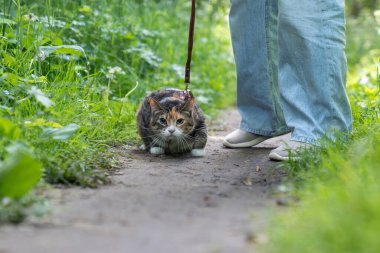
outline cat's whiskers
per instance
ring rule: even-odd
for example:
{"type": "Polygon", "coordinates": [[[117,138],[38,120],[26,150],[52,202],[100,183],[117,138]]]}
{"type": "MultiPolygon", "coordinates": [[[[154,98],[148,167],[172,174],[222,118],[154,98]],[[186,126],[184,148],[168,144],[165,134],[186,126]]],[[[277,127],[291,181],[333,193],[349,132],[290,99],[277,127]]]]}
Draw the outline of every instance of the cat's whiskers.
{"type": "Polygon", "coordinates": [[[157,134],[151,134],[153,135],[141,136],[142,139],[146,139],[150,138],[155,139],[153,138],[157,137],[157,134]]]}
{"type": "Polygon", "coordinates": [[[187,148],[188,144],[187,144],[182,136],[177,140],[179,140],[180,146],[181,151],[183,152],[183,151],[187,150],[187,148]]]}
{"type": "Polygon", "coordinates": [[[175,139],[177,143],[178,147],[176,147],[180,150],[182,150],[182,144],[183,146],[182,141],[180,136],[176,136],[175,139]]]}
{"type": "Polygon", "coordinates": [[[188,136],[186,137],[193,141],[201,140],[206,139],[207,139],[207,134],[204,134],[200,133],[199,135],[195,137],[191,136],[188,136]]]}
{"type": "Polygon", "coordinates": [[[182,150],[186,150],[191,149],[192,145],[187,139],[188,136],[182,135],[178,137],[180,138],[179,139],[184,149],[182,150]]]}
{"type": "Polygon", "coordinates": [[[165,141],[160,138],[158,137],[160,136],[154,136],[152,141],[151,146],[153,146],[157,145],[163,148],[164,148],[165,145],[162,145],[166,143],[165,141]]]}

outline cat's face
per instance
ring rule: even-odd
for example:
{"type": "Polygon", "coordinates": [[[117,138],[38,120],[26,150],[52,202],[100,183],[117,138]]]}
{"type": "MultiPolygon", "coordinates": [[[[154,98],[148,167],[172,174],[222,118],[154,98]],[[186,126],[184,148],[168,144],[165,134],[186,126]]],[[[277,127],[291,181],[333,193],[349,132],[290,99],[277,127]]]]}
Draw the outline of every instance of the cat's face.
{"type": "Polygon", "coordinates": [[[172,107],[169,111],[161,104],[155,100],[151,98],[150,103],[152,114],[151,124],[151,128],[155,134],[160,136],[165,139],[177,138],[189,134],[193,129],[194,125],[194,121],[192,117],[192,112],[194,105],[194,99],[190,99],[185,103],[172,107]]]}

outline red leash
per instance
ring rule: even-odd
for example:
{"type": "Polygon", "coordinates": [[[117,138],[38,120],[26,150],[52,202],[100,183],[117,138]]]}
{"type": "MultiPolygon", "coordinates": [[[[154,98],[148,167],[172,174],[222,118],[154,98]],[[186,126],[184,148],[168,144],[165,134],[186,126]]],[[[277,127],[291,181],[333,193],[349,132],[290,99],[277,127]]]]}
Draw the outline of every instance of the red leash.
{"type": "Polygon", "coordinates": [[[189,32],[188,43],[188,55],[185,70],[185,82],[186,86],[185,91],[187,94],[189,91],[190,80],[191,64],[192,55],[194,36],[195,16],[195,0],[192,0],[192,4],[190,20],[189,32]]]}

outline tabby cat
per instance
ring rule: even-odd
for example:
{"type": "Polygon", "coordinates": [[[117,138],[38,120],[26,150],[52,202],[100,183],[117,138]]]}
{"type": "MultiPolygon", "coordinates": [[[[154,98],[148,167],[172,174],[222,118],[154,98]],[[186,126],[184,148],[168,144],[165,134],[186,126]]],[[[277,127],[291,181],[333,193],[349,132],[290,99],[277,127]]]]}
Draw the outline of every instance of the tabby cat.
{"type": "Polygon", "coordinates": [[[144,149],[155,155],[166,154],[181,154],[191,152],[192,156],[200,157],[205,155],[205,147],[207,140],[207,129],[204,116],[200,108],[195,102],[195,100],[191,92],[185,92],[181,90],[173,89],[166,89],[154,92],[145,98],[137,113],[137,125],[138,131],[144,143],[144,149]]]}

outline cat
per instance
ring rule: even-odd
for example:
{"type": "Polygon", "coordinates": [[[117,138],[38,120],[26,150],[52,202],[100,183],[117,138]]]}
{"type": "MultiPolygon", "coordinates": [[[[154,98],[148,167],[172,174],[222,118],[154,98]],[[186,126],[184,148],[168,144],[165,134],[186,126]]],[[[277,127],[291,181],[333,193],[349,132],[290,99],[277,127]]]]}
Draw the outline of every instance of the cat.
{"type": "Polygon", "coordinates": [[[176,89],[164,89],[152,93],[144,99],[137,113],[137,124],[138,132],[144,143],[143,147],[147,151],[149,150],[151,154],[158,155],[164,154],[171,155],[189,153],[195,157],[201,157],[205,155],[205,148],[207,140],[207,127],[205,122],[205,118],[201,109],[196,103],[192,93],[176,89]]]}

